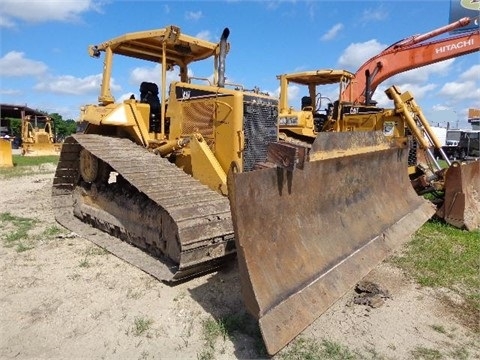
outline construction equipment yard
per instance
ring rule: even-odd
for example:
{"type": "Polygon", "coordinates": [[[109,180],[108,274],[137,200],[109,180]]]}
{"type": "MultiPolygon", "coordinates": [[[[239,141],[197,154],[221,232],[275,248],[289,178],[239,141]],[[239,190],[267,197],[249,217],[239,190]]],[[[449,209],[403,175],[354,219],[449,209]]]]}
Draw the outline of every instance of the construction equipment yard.
{"type": "MultiPolygon", "coordinates": [[[[256,321],[248,314],[242,301],[238,271],[236,262],[219,271],[173,286],[168,286],[86,240],[58,226],[53,216],[51,190],[55,169],[55,164],[44,164],[29,168],[30,174],[18,177],[0,176],[1,237],[0,252],[1,319],[0,358],[33,359],[173,359],[247,359],[268,358],[256,321]],[[29,233],[24,232],[28,223],[33,225],[29,233]]],[[[420,286],[387,258],[364,278],[388,290],[388,295],[380,304],[372,305],[354,303],[355,291],[349,291],[287,346],[272,358],[279,359],[301,359],[313,354],[326,359],[472,359],[480,357],[479,335],[474,316],[468,321],[458,316],[464,300],[458,294],[446,289],[420,286]]]]}

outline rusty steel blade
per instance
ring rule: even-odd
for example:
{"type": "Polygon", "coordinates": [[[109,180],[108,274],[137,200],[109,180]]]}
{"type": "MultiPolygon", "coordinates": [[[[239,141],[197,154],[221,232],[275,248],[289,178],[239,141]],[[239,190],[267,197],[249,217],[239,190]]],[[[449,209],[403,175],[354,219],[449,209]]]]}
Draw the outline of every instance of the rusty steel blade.
{"type": "Polygon", "coordinates": [[[305,163],[303,170],[288,171],[280,168],[271,168],[229,175],[229,191],[244,302],[249,312],[257,318],[268,353],[272,356],[285,346],[397,247],[409,240],[410,235],[434,214],[435,210],[431,203],[416,195],[408,179],[407,170],[408,149],[387,146],[381,134],[373,133],[321,133],[312,147],[311,161],[305,163]],[[322,156],[322,152],[334,153],[336,148],[338,157],[322,156]],[[356,148],[360,154],[354,155],[356,148]]]}
{"type": "Polygon", "coordinates": [[[444,202],[441,208],[437,211],[437,215],[442,218],[451,225],[460,228],[464,228],[470,231],[480,228],[480,161],[474,161],[466,164],[453,163],[447,170],[445,177],[444,191],[445,193],[444,202]]]}

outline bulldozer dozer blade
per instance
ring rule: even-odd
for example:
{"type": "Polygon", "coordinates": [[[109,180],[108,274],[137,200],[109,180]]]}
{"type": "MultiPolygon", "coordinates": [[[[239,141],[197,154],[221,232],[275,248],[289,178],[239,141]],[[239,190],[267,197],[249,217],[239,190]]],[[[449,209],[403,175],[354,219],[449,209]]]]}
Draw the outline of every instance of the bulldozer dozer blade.
{"type": "Polygon", "coordinates": [[[292,340],[395,249],[409,240],[410,235],[420,227],[436,212],[431,203],[416,194],[408,179],[407,170],[408,149],[389,145],[381,133],[319,133],[310,153],[310,161],[305,162],[303,170],[297,169],[268,168],[242,173],[230,171],[228,182],[243,298],[248,311],[257,318],[268,353],[274,355],[292,340]]]}
{"type": "Polygon", "coordinates": [[[40,143],[38,144],[22,144],[22,152],[23,156],[33,156],[31,157],[40,156],[59,156],[61,151],[61,144],[40,143]]]}
{"type": "Polygon", "coordinates": [[[473,161],[473,162],[462,164],[455,162],[448,168],[445,175],[444,192],[444,203],[437,212],[437,216],[444,219],[448,223],[453,226],[466,229],[472,231],[480,228],[480,161],[473,161]]]}
{"type": "Polygon", "coordinates": [[[0,167],[13,167],[12,147],[11,144],[10,140],[6,139],[0,139],[0,167]]]}

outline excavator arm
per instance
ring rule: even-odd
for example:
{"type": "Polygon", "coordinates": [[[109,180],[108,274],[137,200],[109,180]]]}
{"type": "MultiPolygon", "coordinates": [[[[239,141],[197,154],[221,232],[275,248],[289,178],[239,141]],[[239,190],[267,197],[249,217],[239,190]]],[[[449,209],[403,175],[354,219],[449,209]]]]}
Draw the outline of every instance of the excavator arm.
{"type": "Polygon", "coordinates": [[[371,97],[379,84],[385,80],[399,73],[475,52],[480,50],[480,33],[478,29],[457,35],[434,41],[426,42],[427,40],[469,24],[471,20],[467,16],[455,22],[424,34],[412,36],[402,40],[390,46],[377,55],[366,61],[355,73],[355,81],[349,84],[342,93],[342,99],[346,101],[351,101],[359,103],[370,103],[371,97]]]}

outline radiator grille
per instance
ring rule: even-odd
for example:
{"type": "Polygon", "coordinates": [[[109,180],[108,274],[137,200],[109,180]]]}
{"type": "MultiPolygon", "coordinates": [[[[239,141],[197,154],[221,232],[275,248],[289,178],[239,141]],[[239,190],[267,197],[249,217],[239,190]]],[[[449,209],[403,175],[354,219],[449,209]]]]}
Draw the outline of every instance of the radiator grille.
{"type": "Polygon", "coordinates": [[[194,101],[186,102],[183,103],[183,116],[182,135],[187,136],[191,134],[195,131],[197,131],[206,139],[213,139],[213,130],[214,132],[213,123],[214,113],[215,109],[213,100],[211,101],[203,101],[198,102],[194,101]]]}
{"type": "Polygon", "coordinates": [[[244,124],[245,144],[243,165],[244,171],[251,171],[256,163],[266,161],[267,149],[269,143],[277,141],[277,117],[278,113],[277,108],[277,101],[261,99],[253,97],[245,97],[244,106],[244,124]]]}

